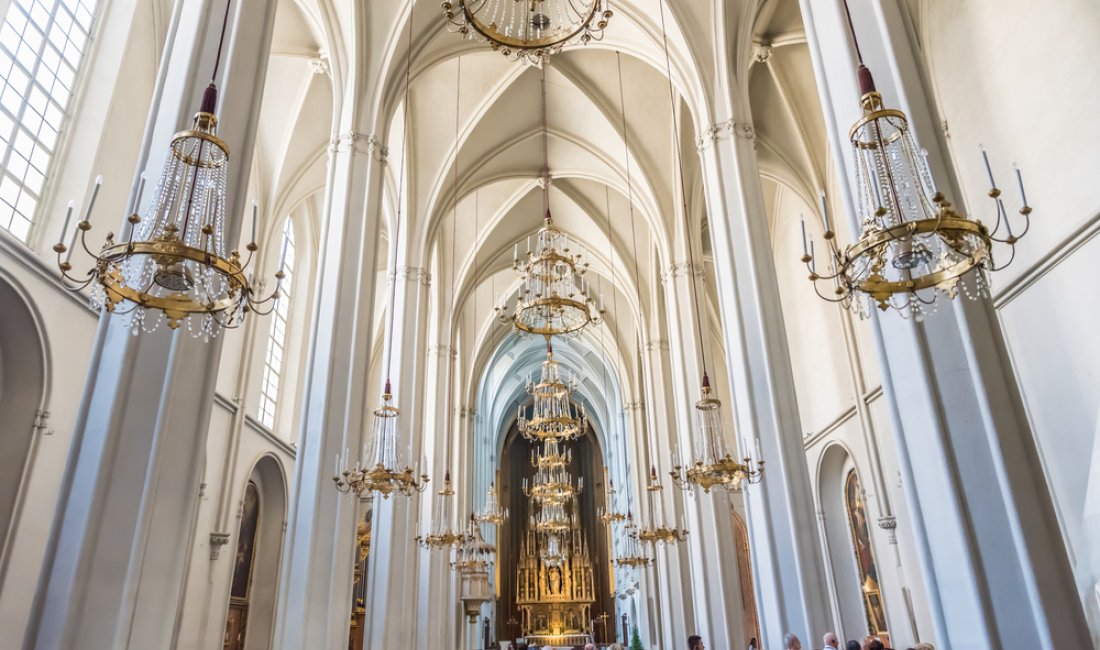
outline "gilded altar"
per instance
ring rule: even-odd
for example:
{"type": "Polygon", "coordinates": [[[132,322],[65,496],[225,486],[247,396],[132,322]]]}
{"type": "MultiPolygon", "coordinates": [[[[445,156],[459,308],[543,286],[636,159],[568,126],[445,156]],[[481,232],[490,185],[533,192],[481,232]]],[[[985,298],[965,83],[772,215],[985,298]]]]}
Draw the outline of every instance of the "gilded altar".
{"type": "Polygon", "coordinates": [[[558,535],[541,535],[529,530],[521,541],[520,560],[516,569],[517,591],[516,603],[520,611],[522,633],[528,641],[544,645],[568,640],[572,645],[579,637],[587,638],[591,633],[591,610],[596,594],[593,577],[593,569],[588,546],[579,528],[575,527],[558,535]]]}

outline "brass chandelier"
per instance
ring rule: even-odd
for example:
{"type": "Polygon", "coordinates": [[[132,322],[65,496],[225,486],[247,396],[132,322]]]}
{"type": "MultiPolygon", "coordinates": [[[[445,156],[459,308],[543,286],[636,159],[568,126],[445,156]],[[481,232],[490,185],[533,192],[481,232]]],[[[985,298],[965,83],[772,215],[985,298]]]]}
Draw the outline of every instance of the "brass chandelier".
{"type": "Polygon", "coordinates": [[[673,524],[666,523],[663,514],[663,509],[661,495],[663,488],[658,477],[655,466],[651,466],[650,479],[646,488],[649,501],[650,517],[650,523],[639,530],[638,535],[640,541],[651,545],[669,545],[685,541],[689,532],[681,521],[679,529],[673,524]]]}
{"type": "Polygon", "coordinates": [[[467,532],[457,547],[455,558],[451,565],[456,572],[467,575],[472,574],[487,573],[495,554],[495,547],[484,540],[479,526],[472,513],[467,526],[467,532]]]}
{"type": "Polygon", "coordinates": [[[583,492],[583,477],[578,477],[575,483],[567,467],[573,457],[568,450],[562,451],[556,438],[549,438],[544,443],[544,451],[540,454],[533,454],[532,464],[536,469],[533,479],[529,482],[524,477],[522,488],[524,495],[542,505],[571,502],[583,492]]]}
{"type": "Polygon", "coordinates": [[[587,325],[601,322],[604,311],[589,295],[588,284],[582,279],[589,266],[579,251],[579,246],[553,224],[549,203],[550,175],[548,157],[548,132],[546,110],[545,67],[541,79],[544,161],[542,185],[544,224],[537,233],[533,251],[528,237],[526,255],[521,261],[518,242],[514,247],[513,268],[521,277],[513,306],[509,306],[506,298],[494,308],[500,322],[511,323],[517,332],[547,336],[566,336],[576,334],[587,325]]]}
{"type": "Polygon", "coordinates": [[[453,527],[453,500],[454,494],[449,469],[445,474],[442,488],[436,493],[440,498],[436,500],[433,510],[431,528],[428,534],[422,536],[418,534],[415,539],[420,547],[426,549],[442,549],[456,547],[465,539],[465,534],[453,527]]]}
{"type": "MultiPolygon", "coordinates": [[[[401,202],[399,202],[395,218],[392,257],[394,268],[388,307],[388,333],[385,368],[385,381],[381,405],[372,412],[374,416],[369,455],[365,444],[362,455],[353,468],[339,471],[348,458],[337,459],[337,475],[333,477],[337,490],[345,494],[349,492],[359,496],[372,491],[387,498],[392,494],[407,496],[425,491],[429,479],[427,475],[407,465],[401,468],[397,448],[399,434],[398,419],[401,411],[394,405],[391,378],[397,279],[396,269],[402,221],[401,202]]],[[[409,98],[412,46],[412,16],[410,15],[408,37],[409,51],[406,67],[404,132],[402,142],[402,159],[404,159],[408,141],[409,98]]],[[[398,187],[398,195],[403,195],[406,165],[402,165],[398,187]]]]}
{"type": "Polygon", "coordinates": [[[529,440],[566,440],[573,439],[583,434],[588,429],[589,423],[587,412],[583,405],[578,407],[572,403],[570,396],[576,382],[562,379],[559,364],[555,359],[550,341],[547,338],[547,356],[541,367],[540,376],[538,383],[527,382],[526,389],[534,400],[529,412],[522,405],[517,408],[517,425],[521,434],[529,440]]]}
{"type": "Polygon", "coordinates": [[[146,179],[142,176],[123,234],[117,241],[110,231],[98,253],[88,247],[87,234],[91,229],[90,217],[103,179],[97,177],[89,203],[69,245],[65,244],[74,207],[70,201],[60,241],[53,248],[65,287],[78,292],[91,286],[91,303],[94,309],[124,315],[133,333],[154,332],[163,324],[175,331],[185,323],[190,334],[208,341],[224,329],[239,327],[248,311],[269,315],[280,292],[285,254],[280,260],[275,291],[261,300],[255,294],[260,290],[247,270],[257,249],[255,207],[247,259],[242,261],[239,251],[226,252],[229,221],[227,198],[228,145],[217,136],[217,91],[215,83],[230,9],[228,0],[211,82],[203,93],[199,111],[194,115],[191,129],[175,133],[153,199],[141,217],[141,200],[146,179]],[[79,233],[80,245],[96,262],[83,278],[70,275],[72,253],[79,233]]]}
{"type": "Polygon", "coordinates": [[[500,526],[504,524],[509,515],[508,508],[501,505],[499,501],[495,483],[490,483],[487,493],[486,501],[480,513],[475,514],[475,519],[480,523],[496,526],[500,526]]]}
{"type": "Polygon", "coordinates": [[[763,480],[764,460],[756,460],[755,465],[747,454],[737,461],[727,447],[720,409],[722,403],[712,396],[708,377],[704,375],[701,391],[703,396],[695,405],[698,421],[694,443],[694,459],[687,465],[681,465],[677,448],[673,452],[673,469],[670,473],[675,485],[682,489],[693,490],[695,486],[701,487],[705,493],[709,493],[712,487],[720,487],[732,492],[740,492],[744,483],[755,484],[763,480]]]}
{"type": "Polygon", "coordinates": [[[840,251],[822,198],[823,220],[829,269],[818,269],[812,240],[808,242],[803,222],[803,260],[818,295],[831,302],[838,302],[865,318],[874,306],[883,311],[891,309],[919,321],[935,310],[938,296],[954,299],[960,292],[969,297],[989,296],[989,272],[1006,268],[1015,258],[1015,244],[1029,231],[1031,214],[1019,169],[1015,171],[1022,207],[1018,210],[1022,223],[1013,227],[984,150],[982,154],[991,187],[987,195],[994,201],[995,217],[992,227],[958,213],[938,190],[927,161],[927,154],[917,144],[903,111],[885,107],[868,68],[864,65],[849,12],[848,26],[856,48],[863,115],[848,133],[853,147],[857,179],[857,211],[860,223],[859,240],[840,251]],[[993,262],[992,243],[1009,246],[1009,260],[999,267],[993,262]],[[822,294],[818,281],[833,285],[822,294]]]}
{"type": "Polygon", "coordinates": [[[492,49],[506,55],[538,62],[553,54],[561,51],[565,45],[602,39],[604,30],[613,13],[605,0],[443,0],[441,7],[453,30],[464,37],[487,42],[492,49]]]}
{"type": "Polygon", "coordinates": [[[609,525],[621,522],[627,519],[628,516],[614,510],[614,498],[617,493],[612,480],[609,477],[608,470],[605,466],[604,471],[608,486],[606,493],[606,504],[598,508],[597,516],[605,525],[609,525]]]}
{"type": "Polygon", "coordinates": [[[622,554],[614,559],[615,567],[629,569],[639,569],[647,567],[652,563],[652,559],[646,556],[640,542],[639,532],[634,522],[632,514],[628,513],[625,518],[626,523],[623,528],[624,541],[622,554]]]}
{"type": "Polygon", "coordinates": [[[567,503],[572,507],[567,509],[566,502],[554,500],[541,503],[535,513],[530,516],[529,526],[537,532],[549,534],[567,531],[574,527],[576,523],[575,506],[575,501],[571,500],[567,503]]]}

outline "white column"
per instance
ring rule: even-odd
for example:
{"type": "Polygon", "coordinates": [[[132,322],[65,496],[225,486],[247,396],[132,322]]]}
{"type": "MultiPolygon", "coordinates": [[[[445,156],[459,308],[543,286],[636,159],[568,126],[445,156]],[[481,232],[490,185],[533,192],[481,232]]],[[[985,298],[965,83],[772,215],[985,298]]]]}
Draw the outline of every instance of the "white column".
{"type": "MultiPolygon", "coordinates": [[[[421,566],[419,549],[414,540],[422,496],[415,494],[410,497],[392,496],[387,499],[375,497],[374,509],[375,533],[373,537],[367,597],[368,604],[364,638],[366,648],[401,648],[416,636],[417,590],[421,566]]],[[[394,316],[389,334],[392,339],[392,386],[395,404],[401,411],[398,421],[400,435],[398,445],[405,462],[412,466],[419,461],[423,447],[424,367],[427,348],[427,306],[430,275],[418,267],[399,266],[396,275],[389,280],[397,283],[393,304],[394,316]]],[[[436,489],[443,477],[434,475],[428,489],[436,489]]]]}
{"type": "MultiPolygon", "coordinates": [[[[211,532],[194,530],[207,436],[222,338],[206,343],[166,329],[134,337],[120,317],[104,316],[100,321],[56,517],[24,646],[45,649],[75,647],[165,649],[173,647],[193,535],[211,532]]],[[[228,181],[229,243],[238,238],[275,14],[272,3],[249,0],[236,5],[230,19],[219,77],[220,136],[227,142],[232,157],[228,181]]],[[[158,178],[173,133],[188,127],[213,69],[225,4],[219,0],[176,3],[138,167],[150,178],[158,178]]],[[[94,233],[114,228],[116,216],[93,215],[94,233]]],[[[129,183],[130,178],[108,178],[108,183],[129,183]]],[[[228,330],[221,337],[240,335],[228,330]]]]}
{"type": "Polygon", "coordinates": [[[748,119],[733,119],[708,129],[709,137],[700,142],[700,147],[726,356],[731,382],[733,421],[746,449],[753,449],[757,440],[767,467],[762,483],[744,489],[763,647],[781,647],[783,635],[792,631],[807,643],[832,625],[809,474],[803,446],[794,385],[755,150],[755,134],[748,119]]]}
{"type": "Polygon", "coordinates": [[[349,448],[354,458],[370,429],[370,413],[380,396],[378,387],[366,385],[371,353],[377,243],[380,234],[382,182],[385,166],[385,151],[375,137],[348,130],[331,139],[326,196],[326,219],[319,252],[317,297],[307,369],[302,424],[284,556],[275,647],[282,650],[308,648],[331,650],[347,647],[359,503],[352,497],[338,494],[332,480],[336,455],[349,448]]]}
{"type": "MultiPolygon", "coordinates": [[[[884,392],[891,408],[901,471],[940,648],[1039,647],[1088,647],[1091,642],[1050,497],[991,302],[960,299],[945,303],[921,325],[889,313],[872,317],[883,369],[884,392]]],[[[932,172],[950,201],[965,206],[934,127],[936,122],[922,78],[922,67],[898,5],[866,0],[852,4],[861,46],[887,104],[906,110],[917,138],[928,150],[932,172]]],[[[846,132],[860,115],[854,58],[840,4],[831,0],[802,0],[801,4],[830,140],[837,165],[855,179],[846,132]]],[[[851,198],[854,184],[840,188],[852,230],[858,225],[851,198]]]]}

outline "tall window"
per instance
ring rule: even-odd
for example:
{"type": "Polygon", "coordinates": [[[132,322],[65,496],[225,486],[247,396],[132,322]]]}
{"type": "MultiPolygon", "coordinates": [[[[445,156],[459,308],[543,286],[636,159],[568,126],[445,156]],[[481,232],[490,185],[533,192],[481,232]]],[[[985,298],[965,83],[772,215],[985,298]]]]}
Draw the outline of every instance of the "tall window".
{"type": "Polygon", "coordinates": [[[260,420],[266,427],[273,427],[275,422],[275,413],[280,381],[284,368],[286,335],[290,301],[292,295],[295,264],[295,246],[293,225],[288,217],[284,222],[283,231],[282,255],[284,276],[280,297],[271,316],[271,324],[261,386],[259,409],[260,420]]]}
{"type": "Polygon", "coordinates": [[[97,0],[12,0],[0,30],[0,226],[25,242],[39,201],[49,165],[55,151],[64,116],[69,105],[82,55],[88,41],[97,0]]]}

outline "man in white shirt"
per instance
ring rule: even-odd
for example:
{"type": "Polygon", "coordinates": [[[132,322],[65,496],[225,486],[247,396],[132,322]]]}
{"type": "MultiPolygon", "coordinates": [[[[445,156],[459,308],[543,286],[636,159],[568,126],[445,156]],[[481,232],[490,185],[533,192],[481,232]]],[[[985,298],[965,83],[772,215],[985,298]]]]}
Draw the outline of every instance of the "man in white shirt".
{"type": "Polygon", "coordinates": [[[839,642],[836,636],[833,632],[827,632],[823,638],[823,643],[824,647],[823,650],[839,650],[839,642]]]}

